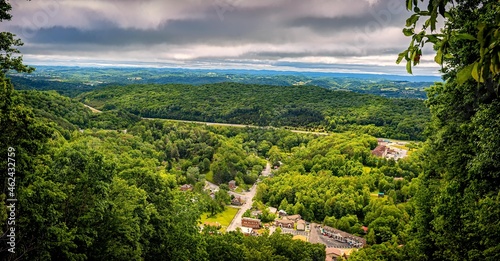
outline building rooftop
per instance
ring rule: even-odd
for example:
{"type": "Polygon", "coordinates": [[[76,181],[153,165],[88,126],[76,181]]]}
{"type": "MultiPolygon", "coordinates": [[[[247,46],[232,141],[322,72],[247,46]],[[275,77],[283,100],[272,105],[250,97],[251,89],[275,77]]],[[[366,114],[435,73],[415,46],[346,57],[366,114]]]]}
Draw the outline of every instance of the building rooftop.
{"type": "Polygon", "coordinates": [[[258,222],[262,221],[259,219],[251,218],[247,217],[243,217],[242,220],[253,221],[258,222]]]}

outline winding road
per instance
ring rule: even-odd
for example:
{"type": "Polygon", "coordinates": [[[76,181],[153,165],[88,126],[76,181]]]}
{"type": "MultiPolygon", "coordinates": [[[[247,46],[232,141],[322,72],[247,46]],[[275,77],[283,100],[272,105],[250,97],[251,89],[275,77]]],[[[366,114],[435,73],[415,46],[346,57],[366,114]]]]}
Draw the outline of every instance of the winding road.
{"type": "Polygon", "coordinates": [[[253,201],[253,199],[256,193],[257,185],[258,184],[255,184],[251,187],[250,192],[245,193],[246,197],[246,203],[242,205],[237,213],[227,228],[226,231],[235,231],[237,227],[241,227],[241,220],[245,212],[252,207],[253,201]]]}
{"type": "MultiPolygon", "coordinates": [[[[257,183],[255,183],[251,188],[249,192],[245,193],[245,200],[246,200],[245,204],[241,206],[239,210],[231,222],[226,230],[227,231],[232,231],[236,230],[237,227],[242,227],[241,220],[243,216],[243,215],[246,211],[252,207],[253,203],[253,199],[256,193],[257,187],[257,183]]],[[[262,176],[269,176],[271,171],[271,167],[270,163],[267,163],[266,168],[261,172],[262,176]]]]}

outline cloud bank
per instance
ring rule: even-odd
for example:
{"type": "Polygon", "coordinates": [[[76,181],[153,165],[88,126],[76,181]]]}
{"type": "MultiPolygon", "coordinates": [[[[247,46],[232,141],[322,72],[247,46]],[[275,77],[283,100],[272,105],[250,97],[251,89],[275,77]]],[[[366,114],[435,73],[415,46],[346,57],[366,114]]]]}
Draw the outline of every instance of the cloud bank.
{"type": "MultiPolygon", "coordinates": [[[[313,0],[309,1],[289,0],[144,0],[40,0],[36,1],[11,1],[13,8],[13,20],[1,23],[2,29],[14,32],[26,43],[22,49],[26,62],[61,63],[65,61],[69,64],[97,61],[103,61],[110,64],[125,62],[145,62],[193,67],[261,68],[329,71],[354,68],[358,71],[370,72],[405,73],[404,65],[395,66],[396,55],[407,47],[409,40],[400,32],[409,13],[404,9],[404,0],[313,0]]],[[[422,58],[423,64],[415,70],[414,74],[436,74],[438,69],[433,62],[432,50],[428,50],[422,58]]]]}

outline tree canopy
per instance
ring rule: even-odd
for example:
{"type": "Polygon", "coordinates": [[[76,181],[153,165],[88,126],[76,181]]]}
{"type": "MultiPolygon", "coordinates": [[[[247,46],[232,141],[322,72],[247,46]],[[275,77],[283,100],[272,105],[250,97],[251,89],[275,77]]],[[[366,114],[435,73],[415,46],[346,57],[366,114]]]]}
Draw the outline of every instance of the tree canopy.
{"type": "Polygon", "coordinates": [[[427,142],[424,160],[426,166],[421,177],[422,181],[415,199],[416,211],[409,239],[405,247],[406,254],[413,260],[496,260],[500,258],[500,227],[498,223],[500,216],[500,154],[498,150],[500,143],[498,136],[500,129],[499,72],[500,58],[500,11],[499,1],[493,0],[479,0],[451,1],[447,0],[429,1],[426,9],[420,9],[419,0],[407,1],[408,9],[415,13],[407,20],[407,28],[402,31],[412,39],[409,49],[401,54],[398,61],[405,57],[409,68],[419,62],[418,58],[425,43],[430,42],[436,51],[435,61],[442,66],[442,71],[446,80],[446,84],[437,84],[429,89],[427,105],[431,111],[432,118],[430,126],[431,136],[427,142]],[[421,31],[417,31],[416,25],[420,17],[427,17],[421,31]],[[438,31],[438,17],[444,18],[444,27],[438,31]]]}
{"type": "Polygon", "coordinates": [[[102,110],[120,109],[144,117],[226,123],[248,124],[262,126],[289,127],[304,129],[341,132],[354,131],[361,133],[368,133],[375,136],[411,140],[423,140],[425,136],[423,132],[429,113],[422,100],[410,99],[392,99],[376,96],[343,91],[334,91],[315,86],[278,86],[232,83],[218,83],[197,86],[174,84],[157,85],[153,84],[143,85],[111,86],[104,87],[82,94],[78,97],[82,102],[102,110]]]}

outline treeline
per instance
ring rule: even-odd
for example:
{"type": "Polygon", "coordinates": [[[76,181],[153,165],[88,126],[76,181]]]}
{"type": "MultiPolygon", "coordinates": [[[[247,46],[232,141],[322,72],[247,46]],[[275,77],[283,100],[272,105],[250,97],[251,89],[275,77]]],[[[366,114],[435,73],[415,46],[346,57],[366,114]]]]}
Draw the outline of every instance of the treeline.
{"type": "Polygon", "coordinates": [[[84,82],[77,83],[73,82],[69,82],[68,79],[57,78],[53,78],[41,76],[22,77],[11,75],[12,81],[16,86],[16,90],[23,90],[56,91],[60,94],[66,96],[71,97],[75,97],[80,94],[86,92],[92,91],[96,87],[89,85],[82,83],[84,82]]]}
{"type": "Polygon", "coordinates": [[[93,113],[81,103],[73,99],[61,95],[54,91],[21,91],[17,92],[20,98],[24,104],[32,108],[36,116],[48,124],[55,123],[54,127],[58,128],[61,133],[67,136],[70,131],[89,128],[110,129],[124,129],[140,121],[140,117],[122,110],[112,110],[101,113],[93,113]]]}
{"type": "Polygon", "coordinates": [[[82,102],[103,110],[121,109],[143,117],[179,119],[212,122],[248,124],[263,126],[288,126],[296,128],[335,131],[355,131],[377,136],[389,137],[401,139],[422,140],[425,122],[429,120],[429,114],[422,101],[410,99],[391,99],[370,95],[366,95],[342,91],[333,91],[318,87],[310,86],[288,86],[250,85],[231,83],[221,83],[196,86],[174,84],[162,85],[137,85],[106,87],[99,88],[92,92],[83,94],[78,97],[82,102]]]}
{"type": "Polygon", "coordinates": [[[272,235],[265,234],[257,237],[252,236],[248,237],[240,233],[212,234],[206,233],[206,237],[207,244],[208,260],[281,260],[300,261],[304,260],[319,261],[325,260],[325,246],[320,244],[312,244],[299,240],[294,240],[290,234],[273,233],[272,235]]]}

